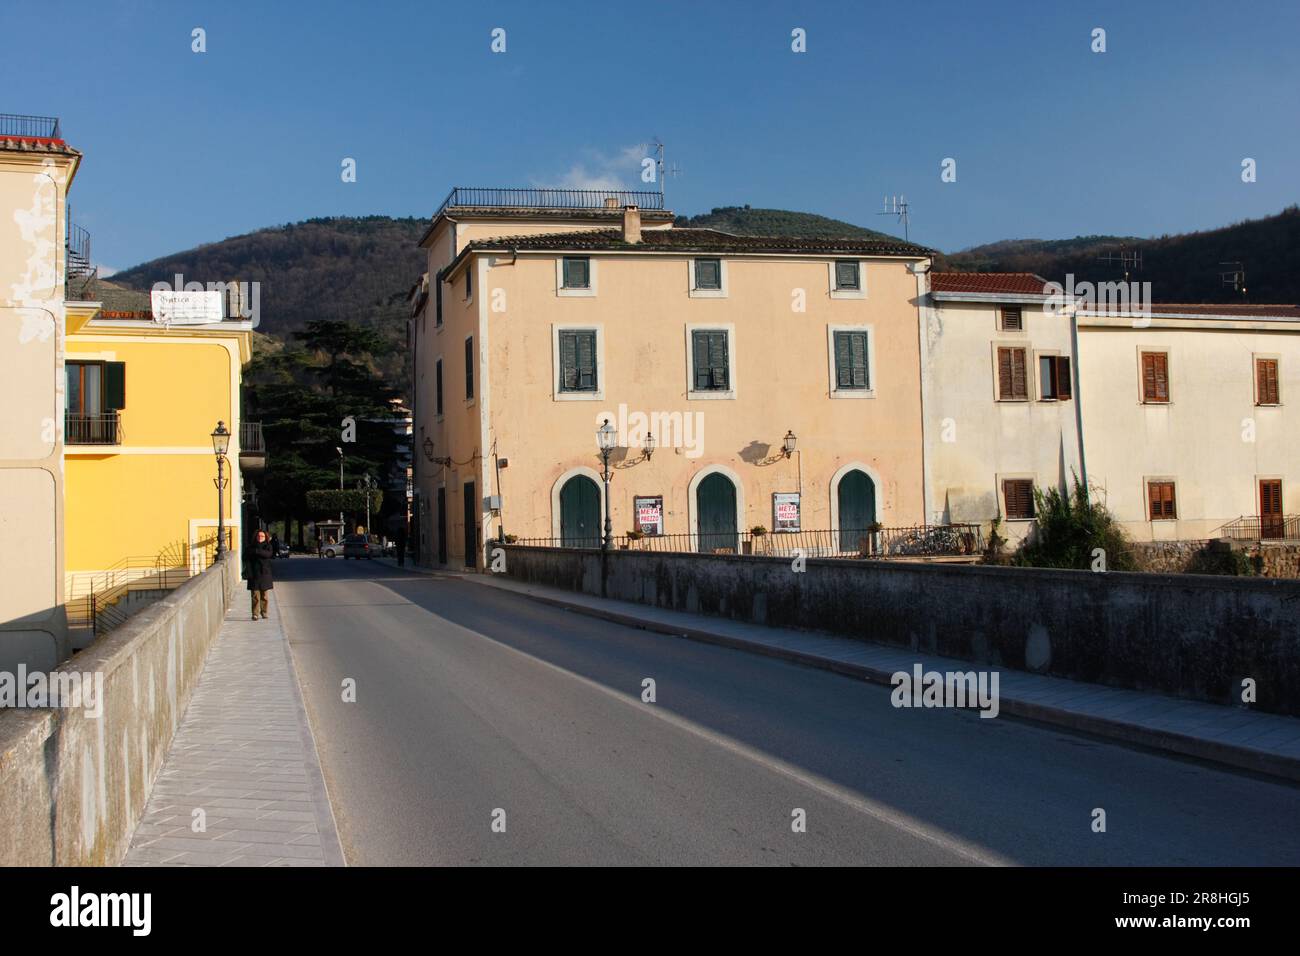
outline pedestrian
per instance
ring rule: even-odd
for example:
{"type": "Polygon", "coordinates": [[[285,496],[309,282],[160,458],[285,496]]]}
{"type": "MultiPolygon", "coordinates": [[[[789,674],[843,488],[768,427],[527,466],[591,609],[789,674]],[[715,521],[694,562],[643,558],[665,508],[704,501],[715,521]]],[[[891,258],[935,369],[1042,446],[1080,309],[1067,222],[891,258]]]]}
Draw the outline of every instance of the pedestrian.
{"type": "Polygon", "coordinates": [[[277,535],[272,534],[270,544],[273,558],[279,558],[281,553],[281,545],[277,535]]]}
{"type": "Polygon", "coordinates": [[[407,545],[406,530],[405,525],[399,525],[396,536],[396,550],[399,567],[404,566],[407,545]]]}
{"type": "Polygon", "coordinates": [[[273,552],[265,531],[259,530],[256,534],[256,542],[250,547],[246,561],[246,570],[247,586],[251,594],[251,616],[253,620],[268,618],[269,592],[273,587],[272,564],[273,552]]]}

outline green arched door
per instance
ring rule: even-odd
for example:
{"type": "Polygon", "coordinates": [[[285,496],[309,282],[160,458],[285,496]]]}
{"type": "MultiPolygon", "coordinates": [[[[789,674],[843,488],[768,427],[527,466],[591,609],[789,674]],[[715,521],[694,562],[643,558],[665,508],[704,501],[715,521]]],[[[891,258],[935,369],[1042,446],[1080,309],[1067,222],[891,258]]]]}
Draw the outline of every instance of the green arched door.
{"type": "Polygon", "coordinates": [[[698,485],[696,491],[698,522],[698,550],[704,554],[720,550],[738,551],[738,536],[735,485],[724,475],[716,472],[706,476],[698,485]]]}
{"type": "Polygon", "coordinates": [[[841,551],[858,551],[860,539],[866,536],[871,526],[876,521],[875,489],[873,480],[863,471],[854,469],[842,476],[838,485],[838,513],[841,551]]]}
{"type": "Polygon", "coordinates": [[[565,547],[588,548],[599,548],[601,543],[601,513],[600,490],[596,483],[586,476],[576,475],[567,480],[560,492],[560,511],[561,545],[565,547]]]}

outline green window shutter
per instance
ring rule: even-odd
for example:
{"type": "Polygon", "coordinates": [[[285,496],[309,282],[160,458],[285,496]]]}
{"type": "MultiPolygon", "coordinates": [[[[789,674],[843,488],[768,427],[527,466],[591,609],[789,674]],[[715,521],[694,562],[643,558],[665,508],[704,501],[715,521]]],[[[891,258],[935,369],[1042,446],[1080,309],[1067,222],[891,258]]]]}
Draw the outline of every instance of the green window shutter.
{"type": "Polygon", "coordinates": [[[721,259],[696,259],[695,264],[695,285],[697,290],[721,290],[721,259]]]}
{"type": "Polygon", "coordinates": [[[849,337],[847,333],[841,332],[835,332],[835,341],[836,381],[837,388],[850,388],[852,383],[852,374],[849,337]]]}
{"type": "Polygon", "coordinates": [[[589,260],[585,258],[564,258],[563,263],[563,283],[565,288],[572,289],[584,289],[589,288],[589,260]]]}
{"type": "Polygon", "coordinates": [[[125,409],[125,362],[105,362],[104,367],[104,405],[106,409],[125,409]]]}
{"type": "Polygon", "coordinates": [[[692,334],[693,348],[693,385],[696,390],[707,389],[709,385],[708,343],[707,333],[695,330],[692,334]]]}
{"type": "Polygon", "coordinates": [[[707,332],[708,340],[708,358],[710,369],[710,380],[712,389],[724,390],[729,387],[729,374],[727,333],[720,331],[707,332]]]}
{"type": "Polygon", "coordinates": [[[863,332],[850,333],[852,372],[852,387],[864,389],[869,387],[868,375],[867,334],[863,332]]]}
{"type": "Polygon", "coordinates": [[[589,391],[596,391],[596,334],[594,330],[587,330],[575,333],[576,350],[577,386],[580,390],[589,391]]]}
{"type": "Polygon", "coordinates": [[[841,290],[860,290],[860,282],[859,263],[855,261],[836,261],[836,289],[841,290]]]}
{"type": "Polygon", "coordinates": [[[559,386],[561,391],[572,391],[578,389],[577,333],[562,330],[559,334],[560,364],[560,381],[559,386]]]}
{"type": "Polygon", "coordinates": [[[867,389],[870,385],[868,371],[868,337],[866,332],[835,332],[836,387],[842,389],[867,389]]]}

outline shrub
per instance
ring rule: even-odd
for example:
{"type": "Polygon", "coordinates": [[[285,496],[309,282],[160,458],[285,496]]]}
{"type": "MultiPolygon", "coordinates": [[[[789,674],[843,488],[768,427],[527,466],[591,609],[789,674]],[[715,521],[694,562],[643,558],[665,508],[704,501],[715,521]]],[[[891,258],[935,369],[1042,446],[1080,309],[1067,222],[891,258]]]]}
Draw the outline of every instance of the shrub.
{"type": "Polygon", "coordinates": [[[1088,570],[1093,568],[1095,552],[1100,549],[1104,557],[1106,570],[1135,570],[1135,564],[1131,543],[1105,505],[1092,500],[1076,476],[1071,494],[1062,494],[1056,487],[1045,491],[1035,490],[1036,512],[1034,533],[1020,545],[1014,559],[1015,565],[1088,570]]]}

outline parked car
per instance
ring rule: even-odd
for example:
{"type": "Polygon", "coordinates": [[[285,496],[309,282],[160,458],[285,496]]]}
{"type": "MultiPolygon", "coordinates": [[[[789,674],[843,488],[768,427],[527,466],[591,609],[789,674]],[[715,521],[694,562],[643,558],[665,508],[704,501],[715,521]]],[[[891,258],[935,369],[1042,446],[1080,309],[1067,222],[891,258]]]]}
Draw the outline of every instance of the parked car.
{"type": "Polygon", "coordinates": [[[319,546],[319,554],[324,557],[333,558],[343,554],[343,546],[332,540],[323,541],[319,546]]]}
{"type": "Polygon", "coordinates": [[[344,540],[343,553],[344,558],[372,559],[377,548],[366,535],[359,534],[347,535],[344,540]]]}
{"type": "Polygon", "coordinates": [[[287,542],[277,541],[274,551],[273,557],[278,558],[288,558],[292,552],[289,545],[287,542]]]}

